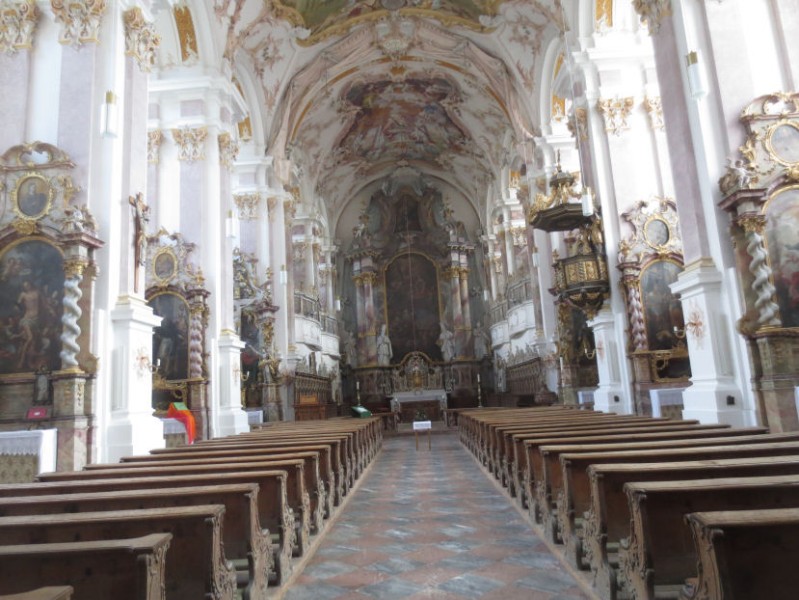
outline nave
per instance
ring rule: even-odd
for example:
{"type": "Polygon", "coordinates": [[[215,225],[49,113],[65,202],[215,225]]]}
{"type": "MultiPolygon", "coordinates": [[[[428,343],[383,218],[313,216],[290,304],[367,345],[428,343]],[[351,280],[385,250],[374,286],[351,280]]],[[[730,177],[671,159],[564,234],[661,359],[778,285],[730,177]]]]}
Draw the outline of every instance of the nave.
{"type": "Polygon", "coordinates": [[[569,600],[588,598],[568,569],[557,558],[502,491],[491,481],[452,430],[432,436],[431,451],[421,435],[417,452],[413,436],[384,437],[382,451],[305,566],[290,583],[284,600],[380,599],[431,598],[441,600],[482,599],[569,600]]]}

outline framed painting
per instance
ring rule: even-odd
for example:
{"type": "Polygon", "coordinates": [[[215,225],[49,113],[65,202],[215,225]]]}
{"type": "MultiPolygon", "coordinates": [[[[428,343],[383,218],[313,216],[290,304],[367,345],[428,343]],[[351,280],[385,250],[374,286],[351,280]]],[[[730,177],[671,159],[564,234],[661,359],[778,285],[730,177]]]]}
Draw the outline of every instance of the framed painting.
{"type": "Polygon", "coordinates": [[[792,186],[780,190],[769,200],[765,208],[766,218],[765,235],[768,255],[772,270],[773,281],[776,289],[776,299],[779,307],[782,324],[785,328],[799,328],[799,186],[792,186]]]}
{"type": "Polygon", "coordinates": [[[404,253],[395,257],[387,266],[384,273],[385,279],[385,301],[388,330],[393,349],[393,363],[399,363],[410,352],[419,351],[436,360],[442,360],[442,353],[437,341],[441,332],[437,269],[432,260],[420,253],[404,253]]]}
{"type": "Polygon", "coordinates": [[[30,240],[9,246],[0,253],[0,374],[23,373],[41,371],[54,371],[61,368],[60,358],[62,325],[64,276],[62,255],[58,249],[43,240],[30,240]]]}
{"type": "Polygon", "coordinates": [[[152,354],[158,366],[158,372],[163,379],[171,381],[188,379],[189,329],[190,311],[187,303],[183,297],[171,292],[165,292],[153,296],[148,302],[157,316],[162,317],[162,323],[154,329],[152,354]]]}
{"type": "Polygon", "coordinates": [[[36,220],[41,218],[47,214],[51,207],[54,191],[48,180],[43,176],[37,173],[29,173],[19,178],[13,191],[12,203],[15,211],[22,219],[36,220]]]}
{"type": "Polygon", "coordinates": [[[640,275],[640,291],[649,350],[671,350],[680,343],[674,328],[680,331],[684,329],[684,320],[680,301],[670,290],[669,285],[677,281],[677,277],[683,268],[679,263],[666,259],[654,261],[645,266],[640,275]]]}
{"type": "Polygon", "coordinates": [[[178,265],[178,261],[174,252],[169,248],[163,248],[155,254],[152,260],[152,272],[155,280],[161,285],[166,285],[177,275],[178,265]]]}

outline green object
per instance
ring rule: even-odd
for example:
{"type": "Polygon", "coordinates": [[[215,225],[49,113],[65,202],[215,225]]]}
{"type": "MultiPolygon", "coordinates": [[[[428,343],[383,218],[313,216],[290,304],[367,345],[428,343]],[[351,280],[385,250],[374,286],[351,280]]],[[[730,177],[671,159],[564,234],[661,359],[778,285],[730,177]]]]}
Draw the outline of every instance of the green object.
{"type": "Polygon", "coordinates": [[[372,412],[362,406],[352,406],[353,418],[367,418],[372,416],[372,412]]]}
{"type": "Polygon", "coordinates": [[[176,410],[184,411],[188,411],[189,410],[185,403],[181,402],[173,402],[172,405],[176,410]]]}

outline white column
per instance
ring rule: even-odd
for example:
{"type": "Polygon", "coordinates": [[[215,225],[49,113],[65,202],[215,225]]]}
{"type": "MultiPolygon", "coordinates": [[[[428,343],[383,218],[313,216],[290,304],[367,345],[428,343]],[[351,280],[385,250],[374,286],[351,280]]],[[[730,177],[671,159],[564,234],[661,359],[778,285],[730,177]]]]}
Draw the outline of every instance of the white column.
{"type": "Polygon", "coordinates": [[[625,392],[621,383],[621,373],[620,366],[623,354],[619,349],[616,339],[614,314],[607,303],[588,324],[593,329],[596,351],[596,357],[599,379],[599,387],[594,393],[594,410],[623,414],[632,413],[629,397],[625,392]]]}
{"type": "Polygon", "coordinates": [[[672,292],[681,296],[692,375],[691,379],[692,385],[683,392],[684,405],[683,419],[696,419],[703,423],[727,423],[733,426],[747,426],[757,422],[754,410],[745,408],[740,391],[733,376],[730,347],[725,321],[731,317],[724,314],[726,304],[721,293],[722,276],[709,259],[705,261],[698,261],[688,266],[675,283],[670,286],[672,292]]]}
{"type": "Polygon", "coordinates": [[[107,445],[107,462],[116,462],[123,456],[148,453],[151,449],[164,447],[163,426],[161,420],[153,416],[152,401],[152,375],[149,367],[152,348],[152,329],[160,324],[161,318],[153,315],[152,310],[139,297],[129,296],[118,302],[111,314],[114,333],[114,342],[112,354],[112,368],[115,375],[111,399],[111,413],[106,431],[107,445]]]}
{"type": "Polygon", "coordinates": [[[240,353],[245,345],[232,330],[223,330],[218,341],[219,360],[218,358],[219,371],[218,375],[220,396],[217,411],[218,436],[234,435],[249,431],[249,426],[246,412],[242,409],[240,397],[240,353]]]}

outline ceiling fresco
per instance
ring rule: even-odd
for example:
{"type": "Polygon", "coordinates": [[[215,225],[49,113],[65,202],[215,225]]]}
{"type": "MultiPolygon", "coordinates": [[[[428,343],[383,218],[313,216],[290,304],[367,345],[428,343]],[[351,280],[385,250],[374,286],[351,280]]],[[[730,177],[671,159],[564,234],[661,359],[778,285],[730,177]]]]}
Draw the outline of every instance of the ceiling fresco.
{"type": "Polygon", "coordinates": [[[562,27],[561,10],[556,0],[214,0],[214,16],[227,32],[223,45],[239,81],[250,80],[260,116],[254,120],[267,155],[290,160],[302,180],[304,195],[322,202],[333,223],[386,180],[404,173],[421,174],[452,197],[462,197],[480,215],[488,198],[498,198],[501,172],[520,152],[518,148],[540,132],[539,106],[535,100],[542,75],[543,53],[562,27]]]}
{"type": "Polygon", "coordinates": [[[353,122],[340,144],[345,156],[368,158],[378,161],[389,159],[396,160],[436,160],[444,151],[463,152],[467,145],[467,137],[449,116],[442,102],[453,93],[453,86],[443,78],[430,79],[408,79],[397,81],[384,80],[371,83],[354,85],[345,98],[358,109],[353,122]]]}
{"type": "Polygon", "coordinates": [[[386,17],[391,12],[397,12],[403,16],[411,14],[421,15],[438,20],[444,24],[457,24],[475,29],[482,28],[479,17],[495,15],[501,0],[269,0],[272,9],[277,16],[287,19],[296,26],[304,28],[309,32],[302,45],[314,44],[330,36],[344,32],[350,27],[365,21],[375,20],[386,17]]]}

